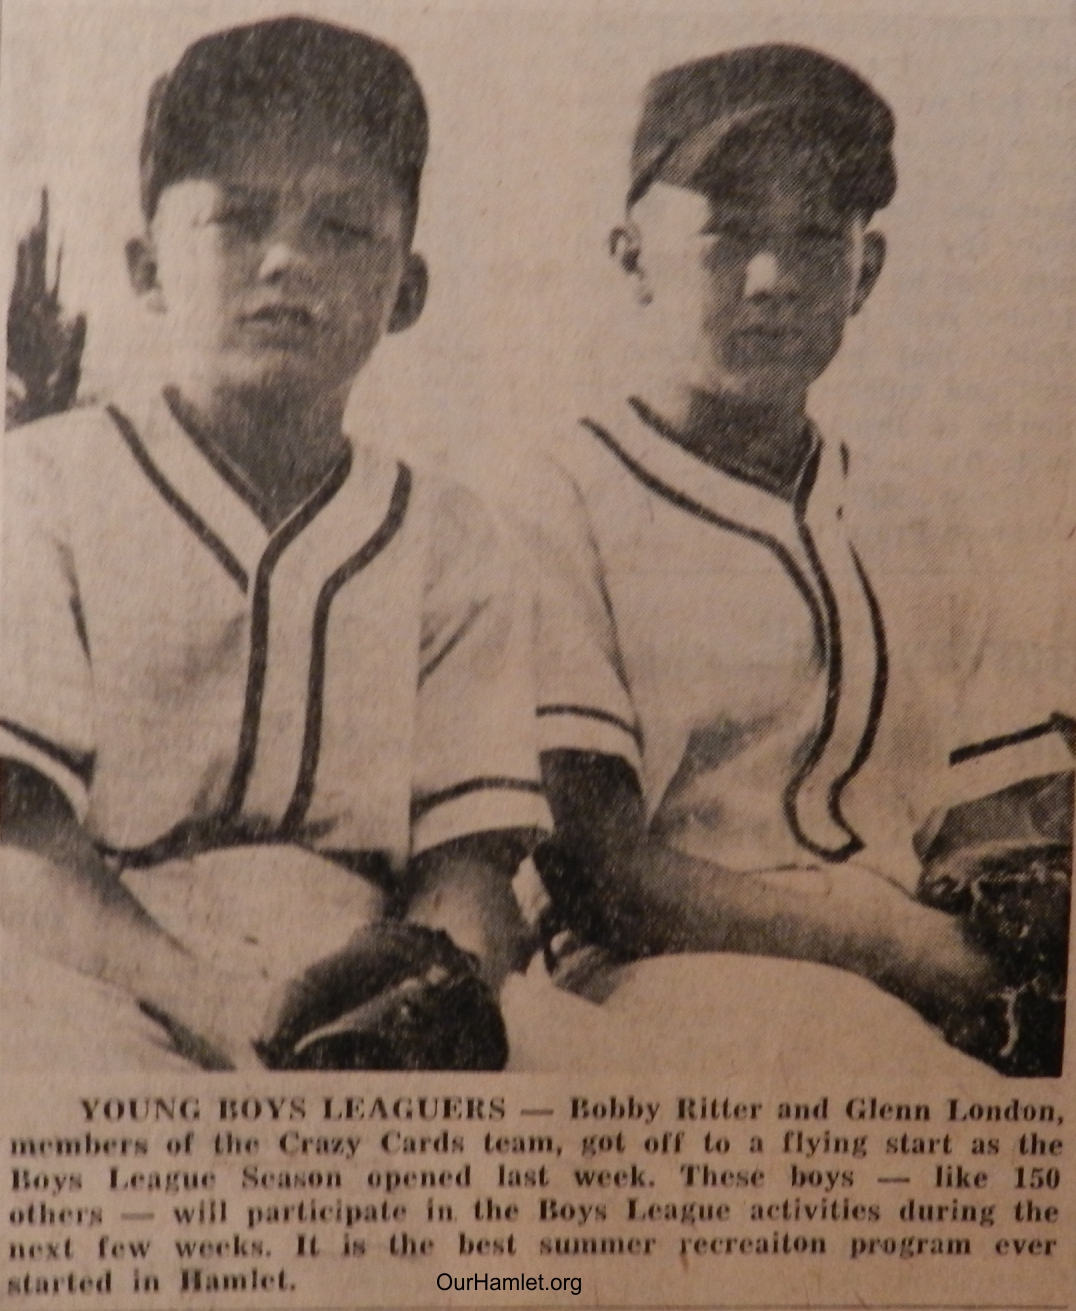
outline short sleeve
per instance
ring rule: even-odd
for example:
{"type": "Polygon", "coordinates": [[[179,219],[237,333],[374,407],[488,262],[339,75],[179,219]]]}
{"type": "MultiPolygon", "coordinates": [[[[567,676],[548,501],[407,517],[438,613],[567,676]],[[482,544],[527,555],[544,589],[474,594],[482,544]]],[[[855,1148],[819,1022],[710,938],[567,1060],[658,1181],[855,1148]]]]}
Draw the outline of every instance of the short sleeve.
{"type": "Polygon", "coordinates": [[[536,598],[536,656],[538,695],[539,742],[542,750],[581,750],[621,756],[638,772],[640,768],[640,729],[623,669],[600,556],[582,493],[565,469],[552,458],[534,456],[506,506],[536,598]]]}
{"type": "Polygon", "coordinates": [[[1035,778],[1072,771],[1076,765],[1076,706],[1072,702],[1076,656],[1072,618],[1072,544],[1055,540],[1036,542],[1031,534],[1031,544],[1019,554],[1011,541],[1004,550],[991,553],[987,542],[976,542],[976,588],[968,587],[980,611],[977,625],[980,645],[959,704],[958,731],[950,759],[951,790],[954,803],[963,803],[1035,778]],[[1020,580],[1020,588],[1011,586],[1012,575],[1020,580]]]}
{"type": "Polygon", "coordinates": [[[540,782],[537,753],[530,597],[518,578],[510,550],[479,499],[463,489],[443,483],[432,504],[421,639],[418,700],[415,724],[412,849],[416,853],[473,833],[503,830],[547,831],[552,825],[540,782]]]}
{"type": "Polygon", "coordinates": [[[65,438],[62,422],[54,421],[7,435],[4,458],[2,574],[0,584],[0,755],[33,767],[62,789],[81,819],[86,815],[94,755],[91,672],[86,630],[79,598],[64,479],[60,466],[65,438]]]}

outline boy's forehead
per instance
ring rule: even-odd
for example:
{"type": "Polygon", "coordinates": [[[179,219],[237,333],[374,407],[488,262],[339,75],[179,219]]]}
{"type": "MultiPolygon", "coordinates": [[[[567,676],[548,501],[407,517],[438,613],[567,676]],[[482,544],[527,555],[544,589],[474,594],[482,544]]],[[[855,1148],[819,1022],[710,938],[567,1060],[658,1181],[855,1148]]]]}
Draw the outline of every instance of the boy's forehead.
{"type": "Polygon", "coordinates": [[[273,186],[304,178],[315,179],[336,190],[376,195],[396,195],[401,189],[382,143],[357,129],[343,131],[316,114],[300,118],[244,117],[223,127],[212,144],[203,174],[224,183],[273,186]]]}
{"type": "Polygon", "coordinates": [[[386,164],[384,146],[358,127],[344,128],[330,122],[317,111],[301,114],[236,114],[221,122],[209,137],[210,153],[222,162],[262,158],[346,163],[360,161],[367,164],[386,164]]]}
{"type": "Polygon", "coordinates": [[[773,157],[772,165],[762,168],[734,167],[710,180],[686,186],[662,181],[655,183],[631,210],[644,231],[654,235],[662,232],[664,241],[703,232],[712,220],[731,209],[780,221],[798,218],[850,225],[857,214],[835,203],[831,176],[808,152],[802,156],[773,157]]]}

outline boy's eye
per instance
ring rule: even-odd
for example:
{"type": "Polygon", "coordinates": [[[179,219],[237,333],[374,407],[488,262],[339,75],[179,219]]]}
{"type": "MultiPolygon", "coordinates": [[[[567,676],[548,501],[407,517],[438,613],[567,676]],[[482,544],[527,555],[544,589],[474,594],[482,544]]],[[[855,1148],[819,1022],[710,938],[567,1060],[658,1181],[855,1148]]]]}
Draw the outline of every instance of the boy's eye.
{"type": "Polygon", "coordinates": [[[211,221],[229,231],[245,236],[260,237],[270,228],[273,216],[272,209],[268,206],[246,201],[233,201],[221,204],[211,215],[211,221]]]}
{"type": "Polygon", "coordinates": [[[336,215],[322,215],[317,222],[318,233],[332,244],[345,247],[371,243],[376,235],[372,227],[360,219],[336,215]]]}
{"type": "Polygon", "coordinates": [[[844,237],[843,229],[824,224],[811,224],[800,229],[799,236],[802,241],[818,245],[830,245],[842,242],[844,237]]]}
{"type": "Polygon", "coordinates": [[[732,216],[723,216],[712,219],[703,229],[703,235],[717,236],[727,241],[747,243],[751,241],[755,233],[755,228],[749,219],[732,216]]]}

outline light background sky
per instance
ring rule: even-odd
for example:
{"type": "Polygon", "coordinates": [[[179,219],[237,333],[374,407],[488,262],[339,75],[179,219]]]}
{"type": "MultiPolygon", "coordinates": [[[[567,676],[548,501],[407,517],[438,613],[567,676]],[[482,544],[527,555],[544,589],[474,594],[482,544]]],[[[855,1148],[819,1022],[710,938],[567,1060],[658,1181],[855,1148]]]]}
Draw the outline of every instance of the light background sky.
{"type": "Polygon", "coordinates": [[[87,382],[100,391],[144,360],[153,340],[127,289],[121,248],[137,224],[136,152],[147,88],[195,36],[231,23],[300,9],[360,26],[399,45],[414,64],[431,105],[432,139],[418,238],[432,268],[431,296],[421,324],[383,347],[352,401],[352,425],[372,438],[454,464],[504,458],[519,435],[540,438],[571,420],[585,396],[629,383],[639,362],[630,297],[606,254],[606,235],[621,213],[630,142],[646,80],[665,66],[725,47],[771,39],[802,41],[846,59],[873,81],[895,108],[900,182],[896,202],[877,220],[889,237],[890,256],[880,284],[812,401],[815,415],[873,459],[901,465],[935,503],[961,497],[1000,533],[1058,524],[1072,446],[1074,265],[1072,7],[1056,2],[903,3],[895,0],[622,3],[618,0],[346,3],[184,3],[180,0],[4,0],[2,84],[8,252],[46,182],[54,198],[54,233],[64,241],[64,299],[90,313],[87,382]]]}

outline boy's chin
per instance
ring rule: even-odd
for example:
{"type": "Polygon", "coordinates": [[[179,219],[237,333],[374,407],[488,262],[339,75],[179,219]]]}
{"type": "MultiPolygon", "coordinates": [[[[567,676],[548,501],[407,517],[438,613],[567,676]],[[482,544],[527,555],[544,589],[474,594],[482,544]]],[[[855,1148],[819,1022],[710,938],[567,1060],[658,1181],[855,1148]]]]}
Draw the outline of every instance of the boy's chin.
{"type": "Polygon", "coordinates": [[[266,402],[293,405],[307,400],[312,403],[340,390],[343,385],[338,378],[328,376],[315,359],[290,352],[277,351],[248,355],[230,355],[209,369],[201,370],[199,389],[220,396],[255,399],[266,402]]]}
{"type": "Polygon", "coordinates": [[[805,405],[807,391],[813,378],[806,377],[801,370],[773,367],[720,375],[710,380],[711,385],[705,388],[713,397],[746,406],[770,409],[782,409],[805,405]]]}

